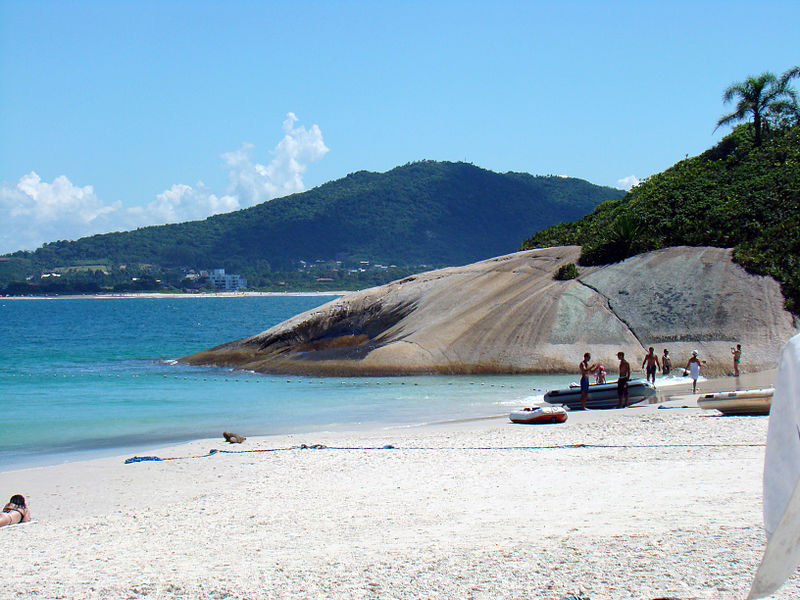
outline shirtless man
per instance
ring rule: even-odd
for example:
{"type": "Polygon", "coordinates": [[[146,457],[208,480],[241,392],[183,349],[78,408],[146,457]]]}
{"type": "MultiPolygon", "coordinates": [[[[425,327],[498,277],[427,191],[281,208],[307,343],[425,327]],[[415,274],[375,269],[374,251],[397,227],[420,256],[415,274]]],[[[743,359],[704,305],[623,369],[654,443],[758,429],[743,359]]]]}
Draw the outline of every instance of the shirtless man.
{"type": "Polygon", "coordinates": [[[617,384],[618,400],[618,404],[617,408],[625,408],[628,404],[628,383],[631,371],[629,362],[624,357],[624,352],[618,352],[617,356],[619,360],[619,375],[617,384]]]}
{"type": "Polygon", "coordinates": [[[586,411],[586,402],[588,397],[589,385],[589,375],[597,370],[597,365],[595,364],[590,365],[589,362],[591,358],[590,353],[584,353],[584,359],[579,365],[579,369],[581,377],[580,381],[581,395],[581,409],[586,411]]]}
{"type": "Polygon", "coordinates": [[[670,373],[672,364],[670,359],[668,350],[664,348],[664,353],[661,360],[662,368],[662,373],[665,377],[670,373]]]}
{"type": "Polygon", "coordinates": [[[654,354],[654,348],[650,347],[647,354],[643,360],[642,367],[644,369],[646,364],[646,380],[650,381],[652,376],[652,383],[655,384],[656,371],[657,369],[661,370],[661,366],[659,363],[658,357],[654,354]]]}

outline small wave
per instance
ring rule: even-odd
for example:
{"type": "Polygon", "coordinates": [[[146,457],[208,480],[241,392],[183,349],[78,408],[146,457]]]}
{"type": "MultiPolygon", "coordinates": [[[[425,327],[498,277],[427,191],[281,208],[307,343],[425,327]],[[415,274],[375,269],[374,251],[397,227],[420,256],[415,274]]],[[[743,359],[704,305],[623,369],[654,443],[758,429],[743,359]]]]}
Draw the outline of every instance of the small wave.
{"type": "MultiPolygon", "coordinates": [[[[656,388],[668,387],[690,383],[691,383],[692,379],[687,376],[679,376],[669,375],[669,376],[656,379],[656,388]]],[[[706,381],[707,379],[701,375],[698,379],[698,382],[706,381]]]]}
{"type": "Polygon", "coordinates": [[[521,405],[530,406],[528,405],[540,404],[544,402],[544,394],[536,394],[534,395],[526,396],[522,398],[500,401],[495,404],[499,406],[504,406],[517,407],[521,405]]]}

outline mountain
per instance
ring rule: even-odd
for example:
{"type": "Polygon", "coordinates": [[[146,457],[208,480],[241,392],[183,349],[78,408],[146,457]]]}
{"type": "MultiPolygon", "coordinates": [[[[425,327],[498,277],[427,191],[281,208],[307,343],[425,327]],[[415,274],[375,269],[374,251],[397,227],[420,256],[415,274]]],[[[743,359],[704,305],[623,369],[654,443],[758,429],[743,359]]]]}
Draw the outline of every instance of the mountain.
{"type": "Polygon", "coordinates": [[[268,201],[254,207],[193,222],[141,228],[133,231],[97,235],[76,240],[48,243],[35,251],[8,254],[4,271],[18,273],[9,262],[27,262],[31,268],[47,269],[75,264],[146,264],[162,268],[185,267],[200,269],[223,267],[231,271],[248,273],[259,270],[288,271],[296,269],[299,261],[368,261],[388,264],[441,266],[463,264],[515,250],[519,239],[550,225],[582,216],[602,202],[619,200],[625,192],[572,178],[509,173],[500,174],[463,163],[424,161],[405,165],[383,173],[360,171],[306,192],[268,201]]]}
{"type": "Polygon", "coordinates": [[[583,246],[578,264],[588,265],[608,264],[646,251],[681,245],[733,248],[733,260],[753,273],[772,276],[780,282],[787,309],[800,314],[800,125],[781,127],[765,132],[761,146],[755,145],[751,124],[744,124],[703,154],[680,162],[634,187],[623,199],[602,203],[593,212],[574,222],[555,225],[535,234],[522,244],[523,249],[575,244],[583,246]]]}

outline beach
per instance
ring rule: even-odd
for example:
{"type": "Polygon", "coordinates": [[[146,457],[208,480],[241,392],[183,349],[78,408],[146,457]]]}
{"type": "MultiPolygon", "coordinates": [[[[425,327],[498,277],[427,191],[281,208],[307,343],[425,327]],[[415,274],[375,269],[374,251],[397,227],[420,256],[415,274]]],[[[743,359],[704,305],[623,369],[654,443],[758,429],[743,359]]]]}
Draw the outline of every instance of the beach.
{"type": "MultiPolygon", "coordinates": [[[[3,494],[22,493],[28,498],[34,522],[0,530],[7,556],[0,598],[533,598],[558,599],[578,591],[590,598],[744,598],[765,545],[761,514],[761,480],[767,417],[723,417],[680,399],[621,410],[573,412],[564,425],[524,426],[497,417],[406,428],[249,438],[241,445],[227,445],[222,438],[153,449],[146,454],[174,460],[124,463],[125,456],[7,472],[2,475],[3,494]]],[[[800,592],[800,579],[794,576],[774,598],[796,598],[800,592]]],[[[771,373],[741,377],[739,388],[770,384],[771,373]]],[[[703,391],[725,384],[732,390],[734,379],[703,381],[703,391]]]]}

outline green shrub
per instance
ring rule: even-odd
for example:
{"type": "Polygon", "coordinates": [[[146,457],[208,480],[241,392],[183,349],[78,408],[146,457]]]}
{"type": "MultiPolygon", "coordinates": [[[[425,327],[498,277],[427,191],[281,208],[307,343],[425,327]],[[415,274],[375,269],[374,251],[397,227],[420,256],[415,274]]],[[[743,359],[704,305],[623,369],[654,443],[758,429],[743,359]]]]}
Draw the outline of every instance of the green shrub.
{"type": "Polygon", "coordinates": [[[570,280],[576,278],[579,274],[577,267],[574,263],[568,263],[559,267],[559,268],[554,275],[554,279],[559,280],[570,280]]]}
{"type": "Polygon", "coordinates": [[[746,124],[740,126],[713,148],[698,156],[681,161],[663,172],[652,176],[635,187],[620,201],[605,202],[580,220],[550,227],[523,241],[522,250],[562,245],[582,245],[582,252],[578,264],[586,266],[612,263],[640,253],[672,246],[712,246],[734,249],[734,261],[753,273],[771,276],[781,283],[787,309],[797,314],[800,310],[800,149],[800,125],[768,130],[760,147],[752,144],[750,127],[746,124]]]}

